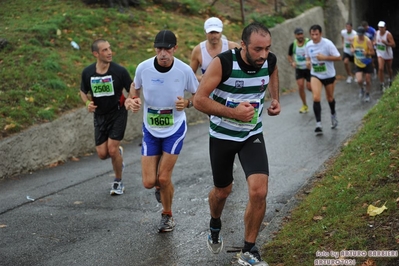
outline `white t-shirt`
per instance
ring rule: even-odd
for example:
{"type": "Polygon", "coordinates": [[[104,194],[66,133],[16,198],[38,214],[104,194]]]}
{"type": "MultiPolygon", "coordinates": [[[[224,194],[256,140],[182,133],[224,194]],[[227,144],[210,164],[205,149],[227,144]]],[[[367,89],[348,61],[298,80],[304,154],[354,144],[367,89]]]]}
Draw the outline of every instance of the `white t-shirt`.
{"type": "Polygon", "coordinates": [[[168,72],[164,73],[157,71],[154,65],[155,56],[140,63],[136,70],[134,81],[136,89],[142,89],[144,98],[143,121],[145,126],[152,135],[159,138],[168,137],[175,133],[186,120],[186,116],[184,111],[177,111],[174,103],[178,100],[177,96],[184,97],[184,92],[196,93],[197,88],[199,83],[195,75],[190,66],[178,59],[174,58],[173,66],[168,72]]]}
{"type": "Polygon", "coordinates": [[[343,38],[344,43],[343,44],[343,52],[349,54],[349,55],[353,55],[353,53],[351,51],[351,44],[353,40],[353,39],[357,34],[357,32],[353,30],[352,30],[350,34],[346,29],[344,29],[341,31],[341,35],[343,38]]]}
{"type": "Polygon", "coordinates": [[[335,45],[328,39],[322,37],[319,43],[315,44],[312,39],[306,45],[306,58],[310,58],[311,66],[311,75],[318,77],[320,79],[326,79],[330,78],[335,77],[336,73],[333,61],[321,61],[316,58],[317,54],[322,54],[328,56],[341,56],[335,45]]]}

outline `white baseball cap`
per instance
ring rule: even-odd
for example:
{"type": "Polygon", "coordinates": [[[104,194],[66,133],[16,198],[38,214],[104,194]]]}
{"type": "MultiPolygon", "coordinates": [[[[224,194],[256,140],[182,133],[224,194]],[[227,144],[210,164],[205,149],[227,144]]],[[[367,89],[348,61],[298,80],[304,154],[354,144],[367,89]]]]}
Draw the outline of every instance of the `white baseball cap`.
{"type": "Polygon", "coordinates": [[[385,27],[385,22],[384,21],[380,21],[378,24],[378,27],[385,27]]]}
{"type": "Polygon", "coordinates": [[[220,32],[218,33],[222,32],[223,28],[223,24],[221,20],[219,18],[215,17],[210,17],[212,18],[207,19],[204,24],[204,28],[207,34],[208,33],[213,31],[220,32]]]}

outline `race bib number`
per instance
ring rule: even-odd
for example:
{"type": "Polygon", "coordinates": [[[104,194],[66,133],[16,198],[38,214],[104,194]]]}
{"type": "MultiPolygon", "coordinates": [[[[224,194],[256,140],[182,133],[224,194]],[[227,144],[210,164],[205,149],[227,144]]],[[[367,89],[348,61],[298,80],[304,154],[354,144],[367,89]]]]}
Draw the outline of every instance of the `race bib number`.
{"type": "Polygon", "coordinates": [[[249,102],[254,108],[255,113],[252,119],[248,122],[240,121],[236,119],[226,118],[222,118],[222,121],[233,126],[238,127],[245,129],[253,129],[257,124],[260,104],[260,100],[259,99],[255,100],[251,99],[237,99],[227,98],[226,102],[226,106],[231,108],[235,108],[242,102],[249,102]]]}
{"type": "Polygon", "coordinates": [[[305,55],[296,54],[296,62],[297,68],[302,69],[306,69],[306,59],[305,55]]]}
{"type": "Polygon", "coordinates": [[[351,48],[351,44],[349,43],[345,43],[345,48],[351,49],[349,48],[351,48]]]}
{"type": "Polygon", "coordinates": [[[386,51],[386,46],[382,44],[377,44],[377,50],[382,51],[386,51]]]}
{"type": "Polygon", "coordinates": [[[112,76],[110,75],[106,75],[108,76],[98,77],[91,77],[91,87],[93,94],[94,97],[98,97],[111,96],[115,94],[114,91],[112,76]]]}
{"type": "Polygon", "coordinates": [[[327,71],[327,69],[325,63],[315,63],[317,64],[312,64],[313,69],[315,73],[322,73],[327,71]]]}
{"type": "Polygon", "coordinates": [[[150,128],[157,129],[162,129],[167,128],[173,126],[174,123],[173,108],[169,107],[165,108],[159,108],[149,107],[147,110],[147,122],[150,128]]]}
{"type": "Polygon", "coordinates": [[[359,59],[361,59],[365,58],[365,53],[363,49],[356,49],[354,55],[355,53],[355,57],[359,59]]]}

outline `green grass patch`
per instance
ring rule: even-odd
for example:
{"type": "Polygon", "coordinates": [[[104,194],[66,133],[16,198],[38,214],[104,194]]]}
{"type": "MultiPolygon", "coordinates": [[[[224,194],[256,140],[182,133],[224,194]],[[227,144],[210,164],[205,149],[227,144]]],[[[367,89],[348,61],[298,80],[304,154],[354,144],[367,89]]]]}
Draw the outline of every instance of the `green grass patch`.
{"type": "MultiPolygon", "coordinates": [[[[334,251],[338,252],[349,250],[371,251],[376,250],[398,250],[399,238],[399,213],[398,209],[399,191],[399,107],[397,103],[399,99],[399,78],[397,78],[392,87],[386,91],[381,99],[368,113],[364,119],[364,125],[356,135],[344,145],[339,155],[331,160],[326,170],[314,181],[312,190],[309,195],[301,195],[301,202],[285,220],[286,222],[273,240],[264,246],[262,256],[272,265],[313,265],[319,251],[334,251]],[[376,216],[372,217],[367,214],[367,209],[370,204],[380,208],[385,202],[388,209],[376,216]]],[[[398,257],[391,258],[375,257],[368,256],[359,258],[349,256],[345,258],[355,260],[358,266],[366,262],[375,263],[379,266],[399,265],[398,257]]],[[[321,257],[331,259],[334,257],[321,257]]]]}
{"type": "MultiPolygon", "coordinates": [[[[102,38],[110,41],[114,61],[126,67],[133,78],[138,63],[154,55],[153,40],[157,32],[162,29],[170,29],[177,35],[178,41],[177,57],[189,64],[192,48],[205,38],[203,26],[205,19],[210,16],[219,16],[224,22],[225,26],[223,32],[230,40],[240,41],[242,28],[239,2],[223,0],[213,1],[183,0],[179,1],[167,0],[141,1],[140,7],[120,8],[109,8],[98,5],[87,6],[80,0],[48,0],[36,1],[33,6],[31,1],[19,0],[3,0],[1,3],[0,16],[1,37],[8,40],[9,45],[0,52],[0,70],[2,74],[2,82],[0,86],[0,138],[16,133],[33,125],[55,119],[64,112],[84,105],[79,97],[80,77],[83,68],[96,61],[89,48],[95,39],[102,38]],[[79,44],[80,50],[72,49],[71,40],[79,44]]],[[[258,5],[269,6],[269,1],[262,0],[251,6],[245,2],[246,23],[252,22],[256,16],[258,5]]],[[[280,15],[276,18],[268,15],[269,20],[277,23],[282,20],[280,15]]],[[[295,2],[305,2],[301,0],[289,0],[295,2]]]]}

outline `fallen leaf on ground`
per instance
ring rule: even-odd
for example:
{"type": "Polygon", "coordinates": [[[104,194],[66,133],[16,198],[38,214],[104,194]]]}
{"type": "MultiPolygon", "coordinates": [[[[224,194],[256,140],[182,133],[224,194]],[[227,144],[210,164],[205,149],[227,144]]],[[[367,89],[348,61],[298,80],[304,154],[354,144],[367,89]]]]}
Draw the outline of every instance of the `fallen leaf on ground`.
{"type": "Polygon", "coordinates": [[[382,207],[376,207],[372,205],[369,205],[367,210],[367,214],[369,214],[371,216],[375,216],[381,214],[384,210],[389,209],[385,206],[386,202],[382,207]]]}
{"type": "Polygon", "coordinates": [[[323,219],[323,217],[321,216],[314,216],[313,219],[314,221],[318,221],[323,219]]]}

